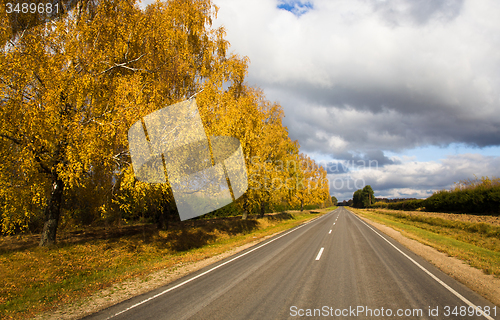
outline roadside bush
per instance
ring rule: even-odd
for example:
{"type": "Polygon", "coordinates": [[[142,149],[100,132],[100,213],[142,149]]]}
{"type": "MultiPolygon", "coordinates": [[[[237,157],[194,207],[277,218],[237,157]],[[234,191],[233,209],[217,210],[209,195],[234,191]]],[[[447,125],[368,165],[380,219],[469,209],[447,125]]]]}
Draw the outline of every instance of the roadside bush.
{"type": "Polygon", "coordinates": [[[444,190],[436,192],[426,200],[425,206],[427,211],[479,214],[500,215],[500,185],[489,183],[490,180],[483,178],[483,183],[478,183],[468,187],[458,187],[453,190],[448,191],[444,190]]]}
{"type": "Polygon", "coordinates": [[[384,209],[388,208],[388,203],[380,201],[379,201],[369,206],[369,208],[384,209]]]}
{"type": "Polygon", "coordinates": [[[305,205],[304,208],[304,210],[311,210],[318,209],[321,207],[318,205],[305,205]]]}
{"type": "Polygon", "coordinates": [[[420,199],[416,199],[414,200],[407,200],[398,202],[390,203],[387,204],[387,208],[390,209],[396,210],[413,211],[417,210],[417,209],[425,207],[425,201],[427,200],[420,199]]]}

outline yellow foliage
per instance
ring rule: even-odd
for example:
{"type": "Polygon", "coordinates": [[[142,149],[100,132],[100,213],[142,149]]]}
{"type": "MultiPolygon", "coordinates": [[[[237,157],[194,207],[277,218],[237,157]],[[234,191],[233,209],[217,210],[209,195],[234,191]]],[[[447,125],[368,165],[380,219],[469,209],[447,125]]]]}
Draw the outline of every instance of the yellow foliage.
{"type": "MultiPolygon", "coordinates": [[[[218,9],[210,0],[173,0],[153,3],[143,11],[131,0],[105,0],[45,24],[41,24],[16,34],[5,23],[0,29],[0,172],[0,208],[2,232],[7,233],[25,229],[33,218],[44,219],[44,211],[57,194],[58,187],[64,190],[60,208],[68,217],[67,222],[79,215],[88,216],[83,220],[90,222],[101,219],[127,219],[148,212],[153,215],[161,208],[173,201],[169,185],[149,185],[135,181],[128,152],[127,132],[132,124],[152,112],[196,94],[200,113],[208,136],[232,136],[240,139],[249,173],[259,171],[241,202],[247,211],[251,206],[287,202],[322,203],[329,184],[323,184],[327,174],[319,168],[308,171],[297,165],[293,170],[283,169],[283,164],[302,161],[298,154],[298,143],[290,140],[287,129],[282,125],[283,111],[280,105],[266,100],[262,91],[244,84],[249,58],[227,53],[229,45],[223,28],[211,28],[218,9]],[[308,188],[277,186],[294,179],[306,179],[308,188]]],[[[3,10],[0,18],[4,22],[8,20],[3,10]]]]}

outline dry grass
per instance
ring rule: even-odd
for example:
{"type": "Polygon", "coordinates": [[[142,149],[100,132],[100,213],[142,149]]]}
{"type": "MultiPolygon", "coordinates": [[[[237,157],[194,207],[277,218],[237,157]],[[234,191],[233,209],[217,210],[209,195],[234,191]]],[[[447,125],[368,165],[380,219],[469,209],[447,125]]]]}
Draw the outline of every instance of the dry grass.
{"type": "Polygon", "coordinates": [[[473,223],[485,223],[497,226],[500,226],[500,216],[484,215],[461,214],[447,213],[432,212],[418,211],[406,211],[386,209],[363,209],[365,210],[374,212],[391,214],[398,213],[404,213],[410,215],[430,217],[441,218],[447,220],[466,222],[473,223]]]}
{"type": "Polygon", "coordinates": [[[59,305],[77,301],[113,284],[135,277],[148,274],[157,270],[201,260],[214,256],[235,247],[295,226],[319,215],[305,211],[301,213],[284,213],[267,216],[261,219],[254,217],[244,221],[237,218],[190,221],[173,226],[167,231],[159,231],[152,228],[144,228],[142,232],[114,237],[104,236],[98,232],[93,233],[95,237],[67,237],[51,248],[41,248],[32,245],[37,241],[27,235],[24,243],[22,237],[16,239],[14,248],[9,248],[7,239],[3,239],[0,246],[2,250],[0,257],[0,319],[23,319],[54,308],[59,305]]]}

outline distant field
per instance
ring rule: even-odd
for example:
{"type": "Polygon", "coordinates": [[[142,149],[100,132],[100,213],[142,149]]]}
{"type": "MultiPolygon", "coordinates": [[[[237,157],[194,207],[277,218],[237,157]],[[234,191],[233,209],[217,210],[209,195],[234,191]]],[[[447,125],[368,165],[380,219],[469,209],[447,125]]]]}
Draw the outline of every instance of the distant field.
{"type": "Polygon", "coordinates": [[[482,270],[487,274],[492,274],[500,278],[500,217],[494,216],[484,216],[461,214],[436,213],[419,211],[405,211],[382,209],[349,209],[372,220],[389,226],[399,231],[406,236],[433,247],[440,251],[464,261],[474,267],[482,270]]]}
{"type": "Polygon", "coordinates": [[[131,230],[91,230],[81,234],[61,234],[61,240],[56,246],[49,248],[36,247],[38,236],[4,237],[0,239],[0,314],[0,319],[25,319],[43,311],[49,310],[63,303],[75,302],[99,290],[128,279],[145,276],[159,269],[171,268],[215,256],[233,248],[293,227],[327,212],[335,208],[330,208],[312,211],[294,211],[267,215],[263,218],[250,217],[247,221],[240,217],[206,220],[188,220],[173,226],[168,231],[158,231],[150,226],[129,228],[131,230]]]}

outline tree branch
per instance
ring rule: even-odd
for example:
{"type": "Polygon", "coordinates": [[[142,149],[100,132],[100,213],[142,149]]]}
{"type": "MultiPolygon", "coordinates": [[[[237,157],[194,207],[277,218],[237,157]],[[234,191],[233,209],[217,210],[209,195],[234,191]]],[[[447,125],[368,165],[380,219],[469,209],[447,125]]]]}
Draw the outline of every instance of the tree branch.
{"type": "Polygon", "coordinates": [[[100,75],[105,73],[115,68],[121,67],[127,69],[134,71],[145,71],[145,70],[128,67],[127,65],[131,63],[135,62],[139,60],[144,56],[145,56],[145,53],[133,60],[128,61],[123,63],[117,64],[105,70],[98,75],[100,75]]]}
{"type": "MultiPolygon", "coordinates": [[[[51,170],[44,164],[38,153],[34,148],[28,146],[28,147],[33,154],[36,161],[40,166],[45,173],[51,174],[51,170]]],[[[0,137],[2,137],[11,141],[18,145],[23,145],[22,141],[18,139],[8,135],[0,133],[0,137]]]]}
{"type": "Polygon", "coordinates": [[[11,137],[11,136],[0,133],[0,137],[2,137],[11,141],[19,145],[23,144],[22,143],[21,140],[17,139],[18,138],[11,137]]]}
{"type": "Polygon", "coordinates": [[[35,70],[34,72],[35,78],[39,81],[43,88],[46,89],[46,88],[43,82],[35,70]]]}

